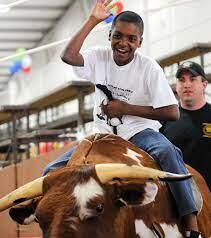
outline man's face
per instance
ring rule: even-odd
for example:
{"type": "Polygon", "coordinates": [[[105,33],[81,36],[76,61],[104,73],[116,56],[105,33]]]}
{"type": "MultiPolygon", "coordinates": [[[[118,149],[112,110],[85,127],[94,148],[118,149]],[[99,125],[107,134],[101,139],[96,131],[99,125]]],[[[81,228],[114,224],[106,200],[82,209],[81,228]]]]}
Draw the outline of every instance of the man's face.
{"type": "Polygon", "coordinates": [[[193,107],[198,103],[204,100],[204,95],[205,89],[207,85],[207,81],[203,81],[203,80],[202,76],[193,76],[191,72],[187,70],[185,70],[181,73],[180,78],[177,79],[176,90],[182,105],[183,104],[186,105],[188,107],[193,107]]]}
{"type": "Polygon", "coordinates": [[[138,26],[133,23],[125,22],[121,21],[117,21],[115,26],[112,30],[110,34],[111,46],[113,50],[113,54],[114,60],[115,61],[117,65],[125,65],[129,63],[134,58],[134,54],[137,48],[141,46],[142,38],[142,32],[140,32],[140,30],[138,26]]]}

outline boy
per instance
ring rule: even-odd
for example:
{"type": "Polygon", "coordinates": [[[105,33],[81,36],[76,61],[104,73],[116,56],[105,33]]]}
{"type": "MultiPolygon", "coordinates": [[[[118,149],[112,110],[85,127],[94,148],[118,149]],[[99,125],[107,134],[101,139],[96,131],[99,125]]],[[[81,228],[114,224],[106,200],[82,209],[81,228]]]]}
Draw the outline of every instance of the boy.
{"type": "MultiPolygon", "coordinates": [[[[110,10],[114,5],[111,0],[104,1],[98,0],[95,5],[88,19],[79,31],[71,40],[64,51],[62,58],[64,62],[73,66],[76,73],[79,77],[88,79],[95,84],[100,84],[106,86],[111,93],[114,99],[105,104],[105,94],[96,87],[95,94],[94,121],[98,132],[107,133],[113,133],[113,128],[111,124],[111,119],[115,117],[120,119],[121,123],[117,127],[117,134],[125,139],[129,140],[137,146],[149,153],[158,163],[163,170],[176,173],[186,173],[187,171],[183,162],[181,152],[175,147],[158,131],[161,125],[158,121],[173,120],[177,120],[179,117],[177,102],[159,65],[153,60],[140,54],[136,50],[141,46],[144,27],[143,22],[140,16],[133,12],[128,11],[121,13],[114,19],[109,36],[111,43],[111,48],[98,48],[90,49],[82,54],[80,52],[82,46],[87,36],[96,25],[107,18],[110,14],[110,10]]],[[[179,213],[182,218],[187,237],[200,237],[198,230],[196,217],[197,209],[196,209],[189,181],[168,184],[175,199],[179,213]]],[[[71,150],[45,169],[44,174],[53,168],[58,167],[66,163],[73,150],[71,150]]]]}

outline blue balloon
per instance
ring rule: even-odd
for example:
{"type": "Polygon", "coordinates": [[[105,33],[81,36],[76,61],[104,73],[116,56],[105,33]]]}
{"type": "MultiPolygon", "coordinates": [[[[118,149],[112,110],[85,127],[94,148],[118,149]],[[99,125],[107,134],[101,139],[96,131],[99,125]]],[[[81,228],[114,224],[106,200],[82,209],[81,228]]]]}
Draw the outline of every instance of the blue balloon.
{"type": "Polygon", "coordinates": [[[13,75],[15,73],[15,69],[14,64],[11,64],[9,68],[9,73],[13,75]]]}
{"type": "Polygon", "coordinates": [[[109,23],[113,21],[114,17],[114,15],[111,15],[103,21],[107,22],[105,23],[109,23]]]}
{"type": "Polygon", "coordinates": [[[9,68],[9,70],[10,74],[14,74],[21,70],[22,66],[22,62],[19,60],[17,61],[16,61],[12,64],[11,65],[9,68]]]}
{"type": "Polygon", "coordinates": [[[22,67],[22,62],[19,60],[15,61],[15,64],[14,65],[18,73],[19,69],[20,71],[22,67]]]}

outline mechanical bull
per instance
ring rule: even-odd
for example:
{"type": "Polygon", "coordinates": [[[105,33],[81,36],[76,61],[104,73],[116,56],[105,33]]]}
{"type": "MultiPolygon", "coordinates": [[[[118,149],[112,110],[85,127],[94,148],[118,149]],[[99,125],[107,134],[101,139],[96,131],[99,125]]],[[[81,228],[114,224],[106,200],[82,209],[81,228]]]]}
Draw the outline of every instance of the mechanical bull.
{"type": "MultiPolygon", "coordinates": [[[[80,143],[66,166],[50,173],[46,176],[38,179],[21,187],[0,200],[0,212],[11,207],[10,214],[14,220],[22,224],[28,224],[33,221],[38,222],[46,238],[88,238],[92,237],[103,238],[152,238],[159,237],[178,238],[183,237],[182,233],[182,229],[175,205],[173,200],[164,181],[176,181],[188,178],[191,174],[183,175],[178,175],[160,171],[156,164],[148,154],[126,141],[115,135],[100,134],[96,134],[86,138],[80,143]]],[[[202,233],[202,237],[209,238],[211,235],[211,212],[210,193],[202,177],[195,171],[189,168],[201,190],[203,201],[202,209],[198,217],[199,226],[202,233]]]]}

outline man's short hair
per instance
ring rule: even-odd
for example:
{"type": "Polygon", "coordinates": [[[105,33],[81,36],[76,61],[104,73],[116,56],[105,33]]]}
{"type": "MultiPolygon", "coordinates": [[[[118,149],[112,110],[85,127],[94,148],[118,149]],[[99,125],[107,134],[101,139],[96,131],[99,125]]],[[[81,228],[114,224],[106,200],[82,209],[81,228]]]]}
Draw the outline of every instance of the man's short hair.
{"type": "Polygon", "coordinates": [[[136,13],[132,11],[124,11],[122,12],[115,17],[112,23],[111,29],[113,29],[115,26],[118,20],[119,21],[131,23],[135,23],[134,24],[139,27],[140,32],[143,33],[144,29],[144,23],[141,17],[141,16],[136,13]]]}

